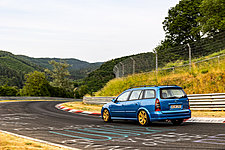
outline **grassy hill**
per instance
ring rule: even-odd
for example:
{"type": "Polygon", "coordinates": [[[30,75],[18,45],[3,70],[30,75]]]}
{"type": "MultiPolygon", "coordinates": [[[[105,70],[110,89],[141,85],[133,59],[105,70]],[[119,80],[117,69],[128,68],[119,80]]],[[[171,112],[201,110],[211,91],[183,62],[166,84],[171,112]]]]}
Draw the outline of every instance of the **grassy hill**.
{"type": "Polygon", "coordinates": [[[69,69],[69,70],[71,74],[71,79],[75,80],[80,79],[81,79],[87,76],[87,74],[95,70],[102,64],[101,62],[97,63],[90,63],[76,59],[71,58],[71,59],[48,58],[34,58],[22,55],[15,55],[9,52],[0,50],[0,85],[8,84],[10,86],[16,86],[20,88],[22,87],[24,80],[24,75],[30,72],[32,72],[36,70],[39,71],[44,71],[44,69],[49,68],[47,69],[52,69],[52,67],[48,62],[52,60],[59,61],[65,61],[72,66],[69,69]]]}
{"type": "MultiPolygon", "coordinates": [[[[155,72],[137,74],[122,78],[117,78],[109,81],[104,88],[95,93],[96,96],[115,96],[117,95],[126,89],[133,86],[144,85],[177,85],[183,87],[186,93],[190,94],[205,93],[225,93],[225,55],[219,59],[214,59],[207,61],[191,65],[193,69],[189,70],[189,66],[185,67],[177,68],[174,72],[171,70],[164,71],[160,71],[156,77],[155,72]]],[[[225,50],[220,52],[212,54],[211,55],[193,60],[193,62],[204,59],[221,54],[225,54],[225,50]]],[[[168,64],[168,66],[174,66],[179,65],[185,62],[180,62],[178,63],[168,64]]]]}

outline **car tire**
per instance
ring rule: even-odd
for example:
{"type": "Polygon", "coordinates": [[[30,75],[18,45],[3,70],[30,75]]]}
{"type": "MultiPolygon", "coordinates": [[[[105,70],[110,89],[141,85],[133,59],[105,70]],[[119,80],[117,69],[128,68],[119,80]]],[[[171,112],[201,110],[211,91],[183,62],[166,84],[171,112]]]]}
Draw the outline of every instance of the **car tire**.
{"type": "Polygon", "coordinates": [[[183,123],[183,119],[173,119],[175,120],[171,120],[172,124],[175,126],[181,125],[183,123]]]}
{"type": "Polygon", "coordinates": [[[149,117],[146,111],[144,110],[140,110],[138,114],[138,121],[141,126],[145,126],[149,124],[149,117]]]}
{"type": "Polygon", "coordinates": [[[104,109],[102,114],[102,118],[104,121],[105,122],[112,122],[110,114],[108,109],[104,109]]]}

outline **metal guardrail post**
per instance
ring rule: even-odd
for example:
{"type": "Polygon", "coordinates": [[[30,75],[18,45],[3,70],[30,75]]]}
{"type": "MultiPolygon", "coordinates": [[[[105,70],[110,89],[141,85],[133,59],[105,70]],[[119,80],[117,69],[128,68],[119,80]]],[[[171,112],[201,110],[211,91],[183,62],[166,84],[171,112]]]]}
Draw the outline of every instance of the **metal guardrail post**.
{"type": "Polygon", "coordinates": [[[124,68],[125,70],[124,65],[121,61],[120,63],[122,66],[122,77],[124,77],[124,68]]]}
{"type": "Polygon", "coordinates": [[[116,66],[118,65],[115,65],[113,70],[116,77],[116,78],[120,77],[120,71],[118,67],[116,66]]]}
{"type": "Polygon", "coordinates": [[[156,66],[155,77],[157,83],[158,81],[158,52],[156,50],[156,66]]]}
{"type": "Polygon", "coordinates": [[[156,51],[156,70],[158,73],[158,53],[156,51]]]}
{"type": "Polygon", "coordinates": [[[191,48],[189,42],[187,45],[189,49],[189,70],[191,70],[191,66],[192,68],[191,64],[192,66],[191,58],[192,60],[191,55],[191,48]]]}
{"type": "Polygon", "coordinates": [[[133,62],[133,74],[135,74],[135,62],[134,58],[130,57],[133,62]]]}

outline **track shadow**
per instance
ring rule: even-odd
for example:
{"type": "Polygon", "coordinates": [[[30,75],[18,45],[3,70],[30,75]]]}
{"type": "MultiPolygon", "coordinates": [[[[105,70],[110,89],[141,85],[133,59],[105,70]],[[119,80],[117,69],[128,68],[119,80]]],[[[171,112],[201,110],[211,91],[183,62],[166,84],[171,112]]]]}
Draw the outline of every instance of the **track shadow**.
{"type": "MultiPolygon", "coordinates": [[[[193,123],[189,123],[185,122],[178,126],[174,126],[171,122],[163,121],[159,121],[161,122],[152,122],[150,123],[146,126],[144,127],[178,127],[191,126],[195,124],[193,123]]],[[[105,124],[112,125],[126,125],[137,126],[141,126],[137,121],[125,120],[113,120],[113,121],[109,123],[105,123],[105,124]]]]}

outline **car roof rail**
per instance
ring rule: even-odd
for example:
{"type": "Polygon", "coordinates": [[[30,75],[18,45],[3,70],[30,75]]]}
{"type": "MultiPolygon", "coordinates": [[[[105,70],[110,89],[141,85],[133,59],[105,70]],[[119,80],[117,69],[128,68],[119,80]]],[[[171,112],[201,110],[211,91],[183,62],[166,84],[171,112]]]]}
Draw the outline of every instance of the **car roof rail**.
{"type": "Polygon", "coordinates": [[[141,85],[139,86],[134,86],[129,88],[129,89],[141,87],[157,87],[157,85],[141,85]]]}
{"type": "Polygon", "coordinates": [[[178,86],[176,85],[157,85],[160,86],[178,86]]]}

